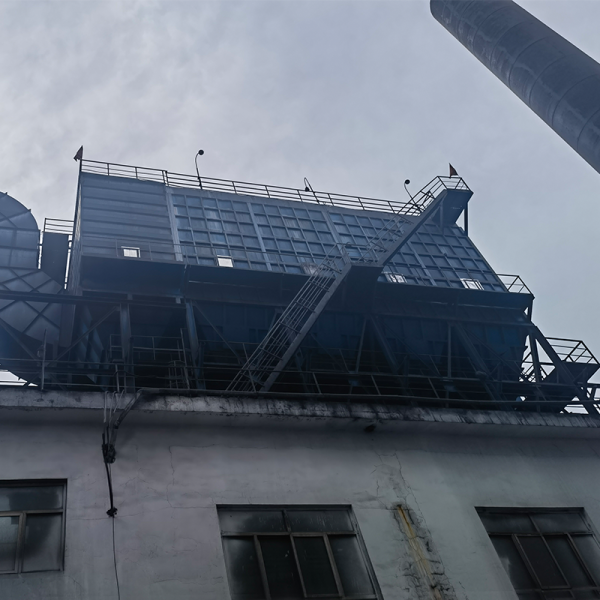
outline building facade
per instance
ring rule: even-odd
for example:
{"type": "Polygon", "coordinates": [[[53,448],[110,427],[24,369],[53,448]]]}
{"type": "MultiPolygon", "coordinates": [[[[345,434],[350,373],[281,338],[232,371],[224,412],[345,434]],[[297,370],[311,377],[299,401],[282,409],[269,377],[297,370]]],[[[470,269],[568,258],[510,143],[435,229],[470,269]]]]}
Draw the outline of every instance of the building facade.
{"type": "Polygon", "coordinates": [[[39,255],[37,226],[30,212],[10,196],[1,197],[0,342],[3,368],[19,379],[0,390],[0,596],[13,599],[200,598],[242,600],[321,598],[368,600],[600,598],[599,491],[593,473],[598,461],[597,361],[582,341],[547,338],[531,320],[533,296],[519,277],[498,275],[469,238],[463,216],[473,193],[460,177],[436,178],[405,203],[204,178],[82,160],[74,223],[46,222],[39,255]]]}

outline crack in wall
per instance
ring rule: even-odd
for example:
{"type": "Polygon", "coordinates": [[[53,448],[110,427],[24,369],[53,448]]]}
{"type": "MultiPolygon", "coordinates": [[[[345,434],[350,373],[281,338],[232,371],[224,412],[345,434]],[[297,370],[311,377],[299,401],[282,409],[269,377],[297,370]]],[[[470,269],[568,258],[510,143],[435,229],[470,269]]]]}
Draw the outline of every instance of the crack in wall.
{"type": "MultiPolygon", "coordinates": [[[[403,574],[412,581],[418,598],[422,600],[459,600],[456,592],[445,572],[445,568],[433,542],[432,537],[426,525],[424,517],[417,498],[407,482],[402,471],[402,465],[397,452],[393,452],[398,464],[398,473],[404,493],[395,486],[402,501],[394,510],[394,515],[407,541],[408,547],[408,556],[403,565],[403,574]]],[[[463,598],[467,598],[463,592],[463,598]]]]}

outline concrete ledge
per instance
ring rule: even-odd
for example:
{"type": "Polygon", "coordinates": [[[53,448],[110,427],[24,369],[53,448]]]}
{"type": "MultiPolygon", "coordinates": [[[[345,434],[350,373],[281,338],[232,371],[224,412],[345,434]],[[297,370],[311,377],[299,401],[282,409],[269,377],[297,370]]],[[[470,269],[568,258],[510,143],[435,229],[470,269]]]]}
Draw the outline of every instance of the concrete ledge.
{"type": "MultiPolygon", "coordinates": [[[[274,422],[279,426],[292,427],[322,424],[334,429],[363,429],[368,425],[375,425],[379,431],[415,431],[432,430],[452,434],[458,433],[538,436],[542,435],[566,437],[600,437],[600,421],[585,414],[559,414],[517,411],[495,411],[397,406],[361,403],[345,403],[239,398],[229,398],[218,396],[204,396],[154,395],[150,392],[144,392],[136,406],[128,417],[128,421],[156,425],[205,423],[224,426],[223,417],[228,419],[228,425],[266,426],[274,422]]],[[[5,421],[9,416],[21,420],[80,420],[100,422],[105,406],[113,401],[113,395],[94,392],[52,391],[42,392],[36,389],[6,388],[0,390],[0,410],[5,421]]],[[[119,408],[125,407],[131,398],[130,394],[119,398],[119,408]]]]}

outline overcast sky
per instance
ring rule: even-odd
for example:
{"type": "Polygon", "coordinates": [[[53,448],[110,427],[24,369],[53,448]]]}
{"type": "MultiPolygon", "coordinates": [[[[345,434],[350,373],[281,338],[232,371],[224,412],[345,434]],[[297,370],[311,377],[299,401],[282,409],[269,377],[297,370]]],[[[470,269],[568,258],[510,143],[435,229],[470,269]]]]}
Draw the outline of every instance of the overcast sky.
{"type": "MultiPolygon", "coordinates": [[[[402,181],[410,177],[414,191],[439,174],[446,174],[450,161],[474,191],[470,212],[470,235],[497,272],[520,274],[536,295],[534,319],[548,337],[583,338],[600,357],[599,269],[600,176],[528,109],[431,17],[427,0],[190,1],[0,1],[0,188],[31,208],[41,227],[45,217],[72,218],[78,168],[72,157],[82,143],[86,158],[193,173],[196,150],[206,149],[200,166],[204,175],[297,187],[306,175],[317,190],[387,198],[403,197],[402,181]]],[[[519,3],[593,57],[600,60],[600,2],[596,0],[523,0],[519,3]]]]}

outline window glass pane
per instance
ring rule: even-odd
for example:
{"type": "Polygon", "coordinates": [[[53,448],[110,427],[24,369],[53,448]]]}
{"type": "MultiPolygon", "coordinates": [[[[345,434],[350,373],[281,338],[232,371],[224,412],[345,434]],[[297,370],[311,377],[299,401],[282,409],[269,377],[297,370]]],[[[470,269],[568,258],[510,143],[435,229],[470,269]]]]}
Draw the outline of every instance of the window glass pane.
{"type": "Polygon", "coordinates": [[[487,531],[491,533],[532,533],[536,531],[528,515],[522,514],[481,513],[480,517],[487,531]]]}
{"type": "Polygon", "coordinates": [[[237,224],[232,222],[225,222],[223,223],[225,231],[230,232],[238,232],[239,228],[237,224]]]}
{"type": "Polygon", "coordinates": [[[566,583],[561,575],[557,566],[546,546],[542,538],[535,536],[531,537],[519,536],[519,541],[533,569],[543,586],[564,586],[566,583]]]}
{"type": "Polygon", "coordinates": [[[558,563],[564,575],[567,579],[570,585],[574,587],[584,587],[589,585],[593,585],[593,583],[586,574],[569,543],[567,536],[547,536],[546,540],[554,557],[558,563]]]}
{"type": "Polygon", "coordinates": [[[258,600],[265,597],[253,538],[223,538],[224,553],[227,569],[232,600],[258,600]]]}
{"type": "Polygon", "coordinates": [[[19,518],[18,516],[4,516],[0,518],[0,572],[5,571],[15,571],[15,566],[19,518]]]}
{"type": "Polygon", "coordinates": [[[286,529],[284,524],[282,511],[273,510],[271,511],[230,511],[224,510],[219,512],[219,518],[222,532],[242,533],[253,532],[284,532],[286,529]]]}
{"type": "Polygon", "coordinates": [[[198,232],[194,231],[193,234],[194,241],[200,242],[204,242],[208,241],[208,234],[204,232],[198,232]]]}
{"type": "Polygon", "coordinates": [[[511,538],[507,536],[491,536],[492,542],[506,571],[509,575],[511,582],[516,589],[523,589],[537,587],[529,573],[526,566],[513,542],[511,538]]]}
{"type": "Polygon", "coordinates": [[[322,537],[295,537],[294,540],[299,563],[307,594],[337,594],[337,588],[324,540],[322,537]]]}
{"type": "Polygon", "coordinates": [[[354,531],[348,513],[344,510],[308,510],[304,511],[288,510],[287,517],[292,531],[297,532],[333,532],[354,531]]]}
{"type": "Polygon", "coordinates": [[[223,225],[221,221],[212,220],[208,220],[207,222],[208,228],[209,230],[218,231],[223,231],[223,225]]]}
{"type": "Polygon", "coordinates": [[[275,600],[280,599],[303,598],[300,581],[296,568],[290,537],[285,536],[259,537],[265,569],[271,597],[275,600]]]}
{"type": "Polygon", "coordinates": [[[57,514],[51,515],[27,515],[25,526],[25,535],[22,572],[53,570],[60,570],[61,564],[62,514],[57,514]]]}
{"type": "Polygon", "coordinates": [[[226,238],[224,234],[216,233],[210,233],[210,238],[212,242],[217,243],[226,244],[227,242],[226,238]]]}
{"type": "Polygon", "coordinates": [[[191,218],[193,219],[190,219],[192,229],[197,230],[197,229],[204,230],[206,229],[206,221],[203,219],[195,218],[191,218]]]}
{"type": "Polygon", "coordinates": [[[600,583],[600,548],[594,538],[590,535],[586,535],[582,536],[573,536],[573,540],[588,569],[596,580],[597,583],[600,583]]]}
{"type": "Polygon", "coordinates": [[[19,511],[30,510],[58,509],[62,507],[63,497],[63,485],[56,486],[39,486],[17,487],[0,487],[0,511],[19,510],[19,511]]]}
{"type": "Polygon", "coordinates": [[[330,536],[329,539],[344,592],[345,596],[374,594],[374,592],[366,566],[355,536],[330,536]]]}
{"type": "Polygon", "coordinates": [[[560,513],[541,513],[532,515],[533,520],[542,532],[552,532],[556,533],[569,532],[585,532],[589,530],[579,513],[560,513]]]}

